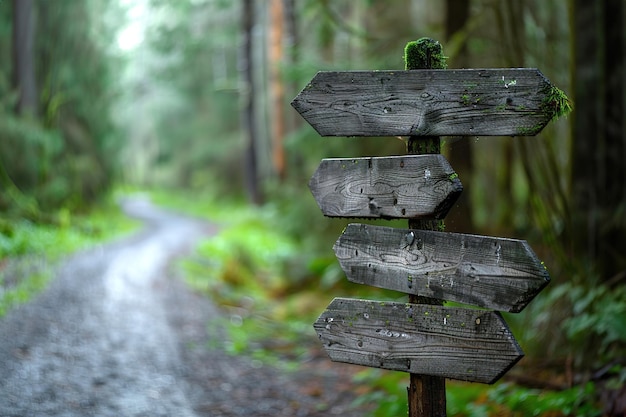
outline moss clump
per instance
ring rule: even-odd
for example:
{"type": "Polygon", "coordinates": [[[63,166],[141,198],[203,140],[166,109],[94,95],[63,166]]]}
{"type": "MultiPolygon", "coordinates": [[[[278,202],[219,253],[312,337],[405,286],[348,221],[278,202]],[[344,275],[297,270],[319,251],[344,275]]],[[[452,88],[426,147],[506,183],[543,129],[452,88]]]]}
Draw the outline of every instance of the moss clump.
{"type": "Polygon", "coordinates": [[[572,111],[572,106],[570,101],[563,91],[549,83],[545,88],[543,92],[546,96],[541,105],[541,109],[544,114],[549,117],[549,120],[553,121],[563,116],[565,116],[572,111]]]}
{"type": "Polygon", "coordinates": [[[517,130],[517,135],[522,136],[533,136],[537,134],[542,130],[545,125],[545,123],[540,123],[533,126],[518,127],[517,130]]]}
{"type": "Polygon", "coordinates": [[[521,136],[533,136],[539,133],[549,121],[554,121],[563,116],[567,116],[573,109],[570,101],[563,91],[549,83],[548,82],[541,92],[545,96],[540,106],[540,111],[545,117],[544,121],[531,126],[525,126],[517,128],[517,134],[521,136]]]}
{"type": "Polygon", "coordinates": [[[405,47],[404,54],[405,70],[426,69],[447,69],[446,57],[443,54],[443,48],[439,42],[430,38],[425,37],[415,41],[408,42],[405,47]]]}

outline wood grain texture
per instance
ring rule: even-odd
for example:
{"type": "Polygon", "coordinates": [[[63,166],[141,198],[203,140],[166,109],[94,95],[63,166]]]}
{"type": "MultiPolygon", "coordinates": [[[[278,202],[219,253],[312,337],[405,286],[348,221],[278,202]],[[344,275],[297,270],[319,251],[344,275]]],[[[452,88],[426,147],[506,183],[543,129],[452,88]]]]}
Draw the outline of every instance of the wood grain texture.
{"type": "Polygon", "coordinates": [[[336,298],[315,322],[314,326],[331,360],[373,367],[475,382],[494,383],[524,355],[499,312],[407,303],[396,303],[336,298]]]}
{"type": "Polygon", "coordinates": [[[549,283],[550,279],[547,271],[526,242],[521,240],[410,229],[400,229],[360,224],[349,224],[333,247],[342,268],[350,281],[441,300],[453,301],[502,311],[519,312],[549,283]]]}
{"type": "Polygon", "coordinates": [[[444,217],[462,192],[462,185],[453,169],[442,155],[422,155],[418,156],[406,156],[336,159],[324,159],[309,182],[309,187],[323,214],[330,217],[389,218],[429,218],[440,219],[444,217]]]}
{"type": "Polygon", "coordinates": [[[538,69],[466,69],[462,70],[361,71],[333,72],[318,72],[308,85],[292,100],[292,105],[321,136],[426,136],[474,135],[497,136],[536,135],[550,121],[551,115],[542,107],[551,84],[538,69]]]}

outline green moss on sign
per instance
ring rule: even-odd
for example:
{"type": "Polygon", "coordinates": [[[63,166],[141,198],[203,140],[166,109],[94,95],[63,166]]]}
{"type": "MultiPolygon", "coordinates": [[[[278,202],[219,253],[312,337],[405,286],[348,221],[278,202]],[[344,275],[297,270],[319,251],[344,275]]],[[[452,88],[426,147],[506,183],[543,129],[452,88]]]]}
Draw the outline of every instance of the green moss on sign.
{"type": "Polygon", "coordinates": [[[563,116],[567,116],[572,110],[572,106],[570,101],[563,91],[548,82],[542,92],[545,96],[540,106],[541,113],[546,117],[547,121],[531,126],[518,127],[518,134],[522,136],[533,136],[540,132],[548,121],[553,121],[563,116]]]}
{"type": "Polygon", "coordinates": [[[447,69],[446,57],[443,54],[443,48],[439,42],[430,38],[423,37],[416,41],[408,42],[405,47],[404,54],[405,70],[426,69],[447,69]]]}
{"type": "Polygon", "coordinates": [[[551,84],[548,84],[544,90],[545,98],[542,102],[541,109],[551,122],[562,116],[565,116],[572,111],[572,106],[570,101],[563,91],[551,84]]]}

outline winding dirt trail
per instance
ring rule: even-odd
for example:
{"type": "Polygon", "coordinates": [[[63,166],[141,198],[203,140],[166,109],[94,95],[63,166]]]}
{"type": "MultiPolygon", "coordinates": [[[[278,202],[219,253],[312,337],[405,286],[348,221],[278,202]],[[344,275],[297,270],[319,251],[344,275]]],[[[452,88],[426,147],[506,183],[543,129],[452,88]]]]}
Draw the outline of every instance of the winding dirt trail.
{"type": "Polygon", "coordinates": [[[146,225],[140,233],[130,238],[75,255],[61,265],[47,290],[30,302],[12,311],[0,321],[0,417],[49,416],[272,416],[363,415],[350,406],[353,396],[338,389],[341,384],[349,390],[350,371],[316,365],[316,357],[296,373],[288,374],[247,359],[229,356],[222,351],[206,349],[207,339],[223,339],[220,334],[207,334],[207,322],[221,314],[209,301],[190,292],[176,277],[170,262],[190,249],[201,237],[214,233],[214,229],[200,222],[158,209],[145,199],[136,198],[125,201],[124,208],[129,215],[144,220],[146,225]]]}
{"type": "Polygon", "coordinates": [[[152,206],[147,200],[135,199],[126,202],[124,206],[129,215],[145,220],[147,226],[142,233],[128,240],[83,253],[69,260],[60,270],[48,290],[33,302],[12,312],[0,324],[2,339],[0,343],[0,416],[44,415],[49,416],[82,415],[162,415],[195,416],[178,378],[182,369],[176,336],[168,322],[162,295],[158,287],[163,287],[164,271],[172,257],[190,247],[208,229],[195,221],[175,216],[152,206]]]}

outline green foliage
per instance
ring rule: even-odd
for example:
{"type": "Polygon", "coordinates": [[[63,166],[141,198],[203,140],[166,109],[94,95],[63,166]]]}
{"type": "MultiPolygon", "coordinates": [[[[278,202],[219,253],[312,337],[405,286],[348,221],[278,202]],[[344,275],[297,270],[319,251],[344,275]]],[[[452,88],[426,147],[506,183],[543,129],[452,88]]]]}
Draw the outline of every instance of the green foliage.
{"type": "Polygon", "coordinates": [[[2,187],[0,194],[0,210],[7,212],[12,211],[17,215],[22,214],[32,218],[37,218],[39,214],[39,202],[54,206],[58,206],[60,199],[67,198],[68,194],[66,179],[58,169],[62,159],[63,141],[58,132],[43,129],[33,120],[16,118],[10,114],[0,114],[0,173],[0,183],[2,187]]]}
{"type": "Polygon", "coordinates": [[[112,71],[121,64],[110,52],[109,43],[115,29],[105,23],[104,15],[115,7],[102,0],[88,1],[73,1],[55,2],[35,1],[37,24],[35,30],[34,61],[38,91],[40,120],[34,117],[19,117],[14,114],[17,92],[10,82],[13,69],[11,55],[12,37],[10,7],[1,7],[0,20],[0,152],[0,209],[14,218],[24,217],[32,220],[50,222],[49,212],[64,207],[77,208],[93,201],[110,185],[115,168],[120,142],[110,116],[116,89],[112,71]]]}
{"type": "Polygon", "coordinates": [[[488,389],[485,385],[459,382],[455,381],[447,381],[446,386],[446,398],[448,415],[452,416],[475,417],[485,417],[490,415],[490,412],[494,411],[492,406],[485,403],[486,393],[488,389]]]}
{"type": "MultiPolygon", "coordinates": [[[[600,407],[595,403],[595,389],[592,383],[560,391],[554,391],[525,388],[511,383],[501,382],[491,386],[487,385],[454,381],[446,381],[447,415],[459,417],[479,417],[500,416],[523,417],[529,416],[548,417],[561,416],[592,417],[601,415],[600,407]]],[[[356,405],[375,403],[376,405],[373,415],[377,417],[388,417],[407,414],[407,397],[406,388],[409,382],[408,374],[397,372],[390,372],[377,369],[367,369],[358,373],[354,379],[355,384],[363,385],[369,389],[367,393],[361,394],[356,401],[356,405]]]]}
{"type": "Polygon", "coordinates": [[[309,345],[314,339],[311,335],[311,323],[302,319],[277,321],[270,312],[262,310],[250,303],[249,310],[244,309],[232,310],[227,318],[219,319],[212,325],[226,332],[225,341],[222,346],[210,346],[214,348],[222,348],[231,355],[245,355],[266,364],[270,364],[289,370],[296,369],[301,366],[301,359],[310,349],[309,345]]]}
{"type": "Polygon", "coordinates": [[[439,42],[430,38],[423,37],[415,41],[408,42],[405,47],[404,54],[405,70],[424,69],[443,69],[447,68],[446,58],[443,54],[443,48],[439,42]]]}
{"type": "Polygon", "coordinates": [[[29,255],[44,256],[48,259],[57,259],[64,255],[126,233],[136,227],[136,222],[127,218],[113,202],[108,201],[103,203],[96,208],[84,214],[73,214],[69,209],[62,209],[49,216],[54,220],[54,224],[38,224],[26,219],[22,219],[9,222],[0,222],[0,259],[29,255]]]}
{"type": "Polygon", "coordinates": [[[0,259],[16,263],[19,267],[17,271],[7,272],[6,268],[0,268],[0,318],[15,305],[24,303],[45,288],[53,273],[47,264],[75,251],[84,249],[125,234],[136,227],[137,223],[124,215],[116,204],[109,200],[85,214],[72,214],[68,209],[62,209],[50,216],[55,219],[55,224],[38,224],[25,219],[9,222],[0,221],[0,259]],[[44,262],[44,267],[37,266],[40,262],[44,262]]]}
{"type": "Polygon", "coordinates": [[[514,416],[532,416],[555,415],[582,417],[592,417],[602,415],[601,409],[593,402],[595,391],[593,383],[556,392],[538,390],[519,387],[511,384],[502,383],[489,390],[488,399],[496,404],[502,405],[514,416]]]}
{"type": "Polygon", "coordinates": [[[407,414],[407,396],[406,387],[408,384],[408,374],[397,372],[391,372],[378,369],[366,369],[355,375],[354,380],[355,384],[359,384],[368,388],[368,392],[360,395],[354,402],[355,406],[371,403],[377,404],[372,415],[376,417],[401,416],[407,414]]]}
{"type": "MultiPolygon", "coordinates": [[[[318,293],[295,292],[294,287],[299,287],[298,280],[289,274],[293,258],[299,258],[299,252],[305,249],[286,232],[281,224],[281,216],[274,207],[254,208],[240,204],[226,203],[216,205],[211,198],[197,198],[189,205],[181,195],[166,198],[167,193],[158,192],[155,201],[168,201],[168,207],[182,206],[188,212],[202,215],[220,224],[218,233],[202,242],[192,256],[182,262],[187,282],[195,289],[209,295],[225,313],[226,318],[212,324],[226,333],[225,342],[222,348],[234,355],[246,354],[256,360],[289,368],[299,365],[298,358],[306,352],[315,339],[312,327],[313,315],[318,313],[311,307],[323,304],[318,293]]],[[[298,265],[298,269],[319,271],[325,269],[327,262],[313,260],[308,269],[305,265],[298,265]]]]}
{"type": "MultiPolygon", "coordinates": [[[[51,273],[48,271],[43,271],[28,275],[24,278],[15,286],[7,288],[2,288],[0,295],[0,318],[4,316],[11,308],[24,303],[31,299],[35,295],[44,289],[51,277],[51,273]]],[[[5,287],[5,285],[2,274],[0,274],[0,287],[5,287]]]]}
{"type": "Polygon", "coordinates": [[[102,184],[107,181],[104,175],[90,155],[80,155],[72,156],[65,152],[64,140],[58,131],[43,129],[35,121],[16,118],[10,115],[0,115],[0,135],[3,139],[0,143],[0,184],[3,188],[0,192],[0,211],[13,218],[25,217],[32,220],[49,222],[51,217],[49,212],[64,206],[78,209],[87,201],[93,201],[98,193],[102,191],[102,184]]]}
{"type": "MultiPolygon", "coordinates": [[[[310,218],[309,209],[299,205],[288,206],[286,201],[260,207],[251,207],[240,203],[224,201],[218,203],[211,197],[197,195],[192,202],[183,195],[151,192],[155,202],[167,202],[167,206],[207,218],[218,223],[219,232],[201,243],[194,256],[185,262],[188,280],[193,287],[210,294],[220,305],[237,306],[252,297],[258,307],[272,305],[275,313],[281,315],[288,315],[292,308],[310,316],[312,312],[307,310],[309,297],[326,296],[325,291],[331,288],[336,289],[348,283],[332,252],[332,244],[342,229],[339,222],[326,231],[320,228],[320,232],[329,234],[328,242],[320,243],[319,236],[310,233],[310,222],[299,220],[310,218]],[[291,302],[300,298],[308,301],[300,305],[291,302]]],[[[363,286],[356,286],[357,290],[368,289],[363,286]]]]}
{"type": "Polygon", "coordinates": [[[594,372],[626,355],[626,290],[621,286],[611,287],[594,280],[590,272],[587,282],[580,282],[572,276],[569,282],[551,284],[520,314],[504,314],[507,322],[527,355],[529,366],[531,361],[548,361],[555,364],[561,364],[568,360],[572,361],[575,371],[584,374],[594,372]]]}
{"type": "Polygon", "coordinates": [[[187,262],[188,271],[193,271],[191,282],[194,287],[207,290],[219,304],[238,305],[242,297],[265,299],[269,293],[280,291],[285,281],[283,268],[286,261],[295,253],[295,244],[286,236],[257,216],[262,213],[248,213],[248,218],[239,218],[236,223],[226,227],[214,237],[202,243],[197,250],[197,258],[200,262],[187,262]]]}
{"type": "Polygon", "coordinates": [[[72,1],[64,2],[38,2],[38,32],[36,48],[38,63],[38,83],[41,87],[43,121],[46,127],[59,129],[64,136],[66,158],[72,156],[77,158],[87,155],[90,168],[100,178],[88,177],[84,171],[83,176],[92,183],[83,198],[92,199],[108,183],[108,177],[113,171],[121,142],[111,118],[111,110],[115,102],[117,87],[115,83],[116,74],[122,63],[112,52],[109,43],[114,36],[116,28],[105,23],[104,15],[109,7],[108,2],[98,0],[89,2],[72,1]],[[90,65],[75,65],[79,61],[90,65]],[[74,24],[68,25],[69,20],[74,24]]]}
{"type": "Polygon", "coordinates": [[[219,231],[213,236],[208,238],[199,245],[194,256],[184,263],[189,282],[193,287],[211,294],[220,305],[237,305],[249,298],[255,299],[257,304],[267,304],[272,297],[280,294],[288,284],[290,278],[286,276],[286,266],[301,247],[282,229],[279,213],[271,208],[253,208],[235,201],[222,200],[219,204],[208,194],[195,194],[193,199],[187,194],[161,190],[151,192],[151,196],[156,203],[194,215],[208,218],[219,223],[219,231]]]}
{"type": "Polygon", "coordinates": [[[554,289],[549,296],[554,299],[565,298],[571,304],[571,315],[563,321],[563,328],[568,340],[572,355],[576,357],[578,362],[587,362],[598,367],[614,358],[626,356],[626,287],[620,286],[613,288],[601,284],[590,288],[586,286],[569,283],[565,283],[554,289]]]}

